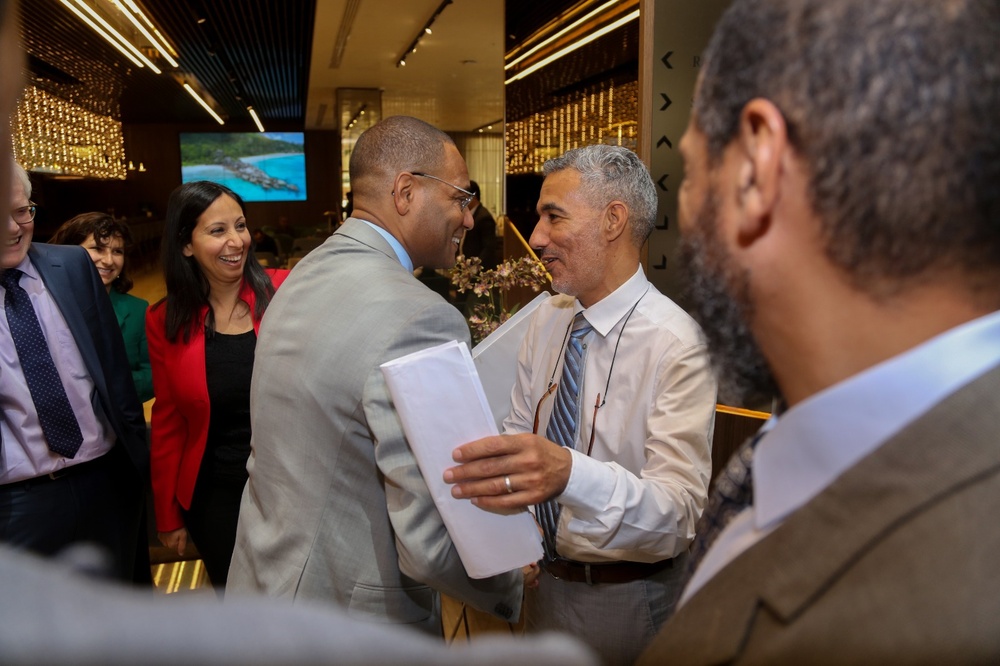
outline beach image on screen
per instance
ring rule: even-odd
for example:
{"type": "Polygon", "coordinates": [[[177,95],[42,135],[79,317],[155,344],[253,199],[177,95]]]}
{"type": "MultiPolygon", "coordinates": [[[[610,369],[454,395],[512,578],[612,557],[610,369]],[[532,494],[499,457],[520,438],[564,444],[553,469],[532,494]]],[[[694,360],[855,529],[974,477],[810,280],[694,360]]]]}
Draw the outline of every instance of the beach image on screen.
{"type": "Polygon", "coordinates": [[[182,173],[182,182],[209,180],[229,187],[247,202],[266,201],[306,201],[306,182],[304,146],[304,133],[299,132],[241,133],[180,133],[182,173]]]}

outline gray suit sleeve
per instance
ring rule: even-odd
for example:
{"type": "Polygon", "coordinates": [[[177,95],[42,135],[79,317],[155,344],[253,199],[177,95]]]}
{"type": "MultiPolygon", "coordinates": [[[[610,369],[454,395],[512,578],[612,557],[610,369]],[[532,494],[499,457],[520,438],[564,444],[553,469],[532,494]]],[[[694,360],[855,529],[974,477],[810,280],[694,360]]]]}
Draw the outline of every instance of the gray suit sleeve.
{"type": "MultiPolygon", "coordinates": [[[[519,617],[523,588],[523,576],[519,570],[485,579],[473,579],[468,577],[407,442],[380,369],[376,367],[366,383],[363,407],[375,440],[375,458],[380,471],[384,475],[387,507],[395,535],[401,571],[410,577],[472,606],[506,620],[515,620],[519,617]]],[[[402,332],[386,351],[386,361],[451,340],[469,341],[468,330],[459,312],[452,306],[442,301],[421,310],[402,328],[402,332]]]]}

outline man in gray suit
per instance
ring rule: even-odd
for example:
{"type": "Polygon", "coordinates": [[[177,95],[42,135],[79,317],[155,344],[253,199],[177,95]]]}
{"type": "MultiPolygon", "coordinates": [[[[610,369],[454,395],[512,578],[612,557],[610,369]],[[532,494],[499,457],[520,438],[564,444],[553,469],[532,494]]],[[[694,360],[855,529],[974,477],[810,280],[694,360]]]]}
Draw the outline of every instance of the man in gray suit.
{"type": "Polygon", "coordinates": [[[597,666],[598,659],[571,637],[554,634],[518,639],[503,635],[477,637],[471,644],[445,645],[441,640],[394,625],[382,625],[351,617],[345,610],[314,602],[293,605],[273,599],[257,597],[227,600],[221,605],[213,596],[177,594],[166,600],[78,574],[65,566],[85,559],[86,551],[68,553],[57,563],[0,546],[0,579],[4,584],[4,594],[0,596],[0,662],[6,666],[18,664],[135,665],[219,664],[303,666],[372,666],[390,664],[441,666],[532,664],[542,666],[597,666]]]}
{"type": "Polygon", "coordinates": [[[705,514],[717,522],[698,526],[704,554],[678,608],[640,663],[993,663],[1000,654],[1000,532],[995,526],[1000,507],[1000,409],[1000,48],[1000,4],[989,0],[736,0],[720,23],[704,57],[691,122],[681,144],[687,171],[678,207],[693,301],[724,376],[751,390],[779,392],[787,406],[759,440],[730,462],[705,514]]]}
{"type": "Polygon", "coordinates": [[[350,160],[354,213],[331,238],[301,261],[276,295],[261,328],[251,389],[252,451],[228,586],[230,593],[256,592],[293,599],[318,599],[337,602],[359,617],[414,626],[440,634],[440,591],[506,620],[519,617],[524,577],[519,570],[484,580],[469,579],[412,455],[378,366],[384,362],[449,340],[469,340],[468,328],[458,310],[421,284],[412,274],[414,267],[437,268],[452,266],[464,231],[472,226],[467,166],[449,136],[419,120],[398,115],[381,121],[360,136],[350,160]]]}

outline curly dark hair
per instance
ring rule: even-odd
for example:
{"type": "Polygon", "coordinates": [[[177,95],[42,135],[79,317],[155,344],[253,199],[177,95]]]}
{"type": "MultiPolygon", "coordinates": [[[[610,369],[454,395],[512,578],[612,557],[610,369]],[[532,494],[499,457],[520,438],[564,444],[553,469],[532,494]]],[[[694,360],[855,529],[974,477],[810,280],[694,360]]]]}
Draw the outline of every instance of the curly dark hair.
{"type": "MultiPolygon", "coordinates": [[[[215,200],[224,195],[233,199],[239,206],[245,217],[245,204],[239,195],[223,185],[208,181],[197,181],[181,184],[169,196],[161,248],[161,260],[168,296],[153,307],[166,307],[166,338],[174,343],[181,334],[186,344],[198,324],[199,314],[202,308],[209,305],[209,285],[195,258],[184,256],[183,249],[190,241],[198,219],[215,200]]],[[[253,316],[256,321],[260,320],[275,290],[269,277],[257,260],[251,243],[248,249],[242,277],[254,292],[256,300],[253,316]]],[[[206,331],[210,336],[215,330],[214,314],[210,306],[205,322],[206,331]]]]}
{"type": "Polygon", "coordinates": [[[971,288],[987,295],[996,286],[1000,265],[1000,2],[990,0],[737,0],[723,16],[705,53],[694,108],[694,121],[707,137],[710,162],[715,164],[737,134],[741,110],[754,98],[767,98],[780,108],[786,120],[790,142],[810,172],[810,202],[821,219],[828,258],[847,273],[855,287],[878,298],[915,284],[949,274],[964,276],[971,288]]]}
{"type": "Polygon", "coordinates": [[[129,226],[123,221],[117,220],[109,214],[97,212],[90,212],[77,215],[61,225],[49,240],[50,244],[69,245],[82,245],[92,233],[96,243],[100,246],[107,246],[113,238],[118,237],[122,239],[126,255],[126,261],[121,271],[111,286],[115,291],[124,294],[131,290],[133,283],[132,279],[127,275],[127,253],[133,246],[134,241],[129,226]]]}

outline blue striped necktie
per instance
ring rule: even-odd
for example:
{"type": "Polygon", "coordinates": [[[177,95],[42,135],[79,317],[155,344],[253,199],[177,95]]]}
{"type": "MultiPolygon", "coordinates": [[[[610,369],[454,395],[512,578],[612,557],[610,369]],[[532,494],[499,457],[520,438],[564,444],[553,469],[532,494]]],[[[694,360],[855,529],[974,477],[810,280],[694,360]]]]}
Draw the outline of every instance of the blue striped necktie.
{"type": "Polygon", "coordinates": [[[12,338],[38,419],[49,448],[53,452],[68,458],[74,458],[84,440],[80,428],[47,345],[28,293],[18,284],[24,273],[16,269],[9,269],[0,274],[0,283],[5,289],[4,308],[12,338]]]}
{"type": "MultiPolygon", "coordinates": [[[[594,328],[586,321],[582,312],[577,314],[573,324],[573,328],[566,349],[560,382],[556,392],[553,409],[546,431],[546,437],[559,445],[574,448],[577,437],[580,409],[580,393],[586,356],[586,350],[582,340],[594,328]]],[[[536,515],[544,533],[543,543],[547,559],[552,560],[557,556],[556,547],[556,535],[559,519],[560,507],[556,501],[551,499],[536,506],[536,515]]]]}

